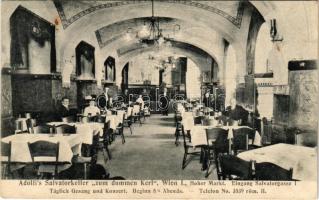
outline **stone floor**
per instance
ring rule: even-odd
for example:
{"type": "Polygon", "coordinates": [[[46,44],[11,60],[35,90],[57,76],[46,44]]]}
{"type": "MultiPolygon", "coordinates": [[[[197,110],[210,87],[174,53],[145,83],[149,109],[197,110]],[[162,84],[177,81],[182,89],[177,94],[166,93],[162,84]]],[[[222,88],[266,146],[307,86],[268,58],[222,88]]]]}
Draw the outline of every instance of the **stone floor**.
{"type": "MultiPolygon", "coordinates": [[[[168,115],[170,116],[153,115],[144,122],[141,127],[137,122],[132,126],[133,134],[131,135],[129,130],[127,127],[124,132],[126,139],[126,143],[122,144],[119,136],[116,141],[109,147],[113,157],[112,160],[108,160],[105,166],[112,176],[122,176],[129,180],[136,179],[182,179],[186,180],[199,179],[205,179],[205,171],[201,171],[201,165],[198,157],[194,157],[189,163],[186,168],[182,171],[182,162],[184,151],[182,142],[176,148],[174,135],[175,129],[173,114],[168,115]]],[[[217,179],[214,166],[211,167],[212,172],[207,179],[217,179]]],[[[99,163],[104,163],[103,156],[99,156],[99,163]]]]}

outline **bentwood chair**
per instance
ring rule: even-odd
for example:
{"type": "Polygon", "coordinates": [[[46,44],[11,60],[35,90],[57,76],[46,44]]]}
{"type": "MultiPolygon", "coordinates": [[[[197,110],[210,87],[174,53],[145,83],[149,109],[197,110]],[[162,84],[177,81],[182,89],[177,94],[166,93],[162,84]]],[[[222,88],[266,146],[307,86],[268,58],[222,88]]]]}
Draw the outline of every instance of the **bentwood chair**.
{"type": "Polygon", "coordinates": [[[110,128],[110,121],[109,121],[105,123],[104,124],[103,133],[102,138],[99,139],[99,143],[102,144],[103,152],[103,154],[105,154],[105,150],[107,154],[109,159],[111,160],[112,158],[112,156],[108,147],[111,143],[110,139],[111,139],[112,130],[110,128]]]}
{"type": "Polygon", "coordinates": [[[132,107],[128,107],[127,110],[126,114],[124,115],[123,124],[124,127],[128,127],[130,130],[131,135],[132,135],[132,132],[133,134],[131,126],[133,122],[133,109],[132,107]]]}
{"type": "Polygon", "coordinates": [[[133,119],[134,122],[139,121],[140,125],[142,125],[141,117],[142,115],[141,106],[139,105],[133,105],[133,111],[132,115],[133,119]]]}
{"type": "Polygon", "coordinates": [[[216,163],[218,151],[216,151],[215,144],[219,137],[223,137],[222,135],[226,136],[227,137],[228,130],[227,130],[220,128],[214,127],[216,128],[212,128],[206,129],[207,146],[204,148],[206,149],[205,154],[205,161],[207,161],[207,169],[205,178],[209,176],[209,170],[211,165],[211,161],[213,161],[216,163]]]}
{"type": "Polygon", "coordinates": [[[246,151],[253,148],[254,147],[253,145],[255,137],[255,130],[250,128],[242,127],[244,128],[234,129],[233,132],[233,150],[235,155],[237,155],[238,152],[242,151],[246,151]]]}
{"type": "Polygon", "coordinates": [[[220,167],[217,166],[221,165],[219,163],[219,156],[222,155],[229,155],[230,153],[230,145],[228,137],[228,134],[219,134],[214,144],[214,149],[213,149],[215,157],[215,165],[217,174],[219,181],[221,178],[221,172],[220,167]]]}
{"type": "Polygon", "coordinates": [[[233,155],[219,155],[218,160],[219,158],[219,164],[217,167],[221,169],[219,169],[220,173],[218,177],[224,180],[228,179],[231,180],[252,180],[252,163],[251,161],[249,162],[241,159],[233,155]]]}
{"type": "Polygon", "coordinates": [[[1,163],[2,169],[1,178],[7,178],[11,176],[11,146],[11,141],[8,143],[1,142],[1,163]]]}
{"type": "Polygon", "coordinates": [[[15,120],[15,134],[19,134],[22,133],[27,132],[29,131],[24,131],[23,128],[23,121],[19,120],[15,120]]]}
{"type": "Polygon", "coordinates": [[[32,143],[28,142],[28,145],[31,156],[33,166],[37,168],[37,175],[41,175],[42,174],[47,173],[51,174],[54,179],[58,174],[59,156],[59,146],[60,148],[59,142],[55,143],[41,140],[32,143]],[[54,171],[40,172],[39,170],[39,166],[41,165],[54,165],[54,171]]]}
{"type": "MultiPolygon", "coordinates": [[[[97,134],[92,136],[92,145],[90,145],[89,151],[89,155],[88,157],[82,156],[77,155],[73,156],[72,160],[72,164],[75,165],[83,165],[83,169],[84,169],[83,173],[84,175],[84,179],[87,179],[88,177],[88,165],[93,166],[96,164],[97,160],[97,155],[99,147],[99,134],[97,134]]],[[[83,146],[82,147],[83,149],[83,146]]]]}
{"type": "Polygon", "coordinates": [[[122,122],[120,122],[120,123],[116,128],[116,133],[121,136],[122,140],[122,144],[126,143],[125,142],[124,129],[124,123],[123,125],[125,116],[124,112],[123,114],[119,114],[121,113],[119,111],[117,114],[118,117],[122,118],[122,122]]]}
{"type": "Polygon", "coordinates": [[[55,133],[58,134],[74,134],[76,133],[76,129],[75,126],[73,126],[66,124],[61,124],[63,125],[56,126],[55,129],[55,133]]]}
{"type": "Polygon", "coordinates": [[[33,128],[34,126],[33,127],[34,123],[33,125],[32,120],[33,119],[29,118],[26,120],[27,128],[28,133],[33,134],[34,132],[33,128]]]}
{"type": "Polygon", "coordinates": [[[175,118],[176,122],[175,133],[175,145],[178,146],[179,142],[179,138],[181,134],[182,136],[182,116],[178,114],[176,114],[175,118]]]}
{"type": "Polygon", "coordinates": [[[194,116],[194,124],[197,125],[201,125],[202,123],[202,118],[204,117],[200,116],[196,116],[195,118],[194,116]]]}
{"type": "Polygon", "coordinates": [[[106,117],[107,116],[103,116],[100,115],[96,116],[96,120],[95,118],[96,122],[101,123],[105,123],[106,117]]]}
{"type": "Polygon", "coordinates": [[[184,153],[182,165],[182,169],[185,169],[189,162],[191,161],[190,158],[187,158],[189,155],[193,157],[196,156],[200,157],[202,153],[202,151],[197,151],[193,150],[197,147],[198,147],[202,148],[199,146],[194,146],[191,142],[187,141],[186,136],[183,125],[181,125],[183,139],[184,153]]]}
{"type": "Polygon", "coordinates": [[[261,163],[257,163],[253,166],[255,166],[255,178],[258,180],[273,180],[284,181],[288,181],[292,180],[293,169],[291,168],[288,170],[281,167],[275,164],[267,162],[263,162],[261,163]]]}
{"type": "Polygon", "coordinates": [[[37,134],[41,133],[42,134],[46,134],[53,133],[53,127],[51,126],[43,125],[39,125],[34,127],[33,126],[34,133],[37,134]]]}
{"type": "Polygon", "coordinates": [[[75,122],[75,117],[73,116],[66,116],[68,117],[63,117],[62,120],[62,122],[69,123],[75,122]]]}

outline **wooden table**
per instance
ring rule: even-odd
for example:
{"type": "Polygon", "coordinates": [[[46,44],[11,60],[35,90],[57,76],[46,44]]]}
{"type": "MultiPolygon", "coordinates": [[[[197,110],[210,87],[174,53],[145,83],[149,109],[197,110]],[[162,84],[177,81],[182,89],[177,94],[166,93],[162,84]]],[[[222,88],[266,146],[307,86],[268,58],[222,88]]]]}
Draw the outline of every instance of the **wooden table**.
{"type": "Polygon", "coordinates": [[[238,157],[247,161],[254,160],[258,163],[265,162],[270,162],[282,167],[286,169],[293,168],[293,179],[308,181],[317,181],[317,152],[315,148],[279,143],[281,144],[277,144],[264,147],[244,152],[237,155],[238,157]]]}

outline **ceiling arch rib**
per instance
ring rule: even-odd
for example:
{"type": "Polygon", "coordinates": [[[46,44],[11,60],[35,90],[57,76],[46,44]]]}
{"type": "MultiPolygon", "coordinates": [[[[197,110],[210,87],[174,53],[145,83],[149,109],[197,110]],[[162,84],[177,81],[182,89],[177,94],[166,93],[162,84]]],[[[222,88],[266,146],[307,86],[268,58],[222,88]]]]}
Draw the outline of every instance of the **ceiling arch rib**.
{"type": "Polygon", "coordinates": [[[202,63],[207,61],[205,60],[210,59],[216,60],[208,54],[208,53],[201,49],[195,46],[186,43],[180,42],[172,41],[172,46],[168,47],[163,47],[159,49],[154,45],[145,47],[138,44],[135,44],[124,47],[120,50],[121,52],[119,57],[120,67],[129,61],[143,54],[152,53],[156,55],[163,56],[163,57],[168,56],[172,56],[178,54],[182,54],[188,57],[199,66],[202,66],[202,63]]]}
{"type": "MultiPolygon", "coordinates": [[[[223,39],[217,32],[212,30],[208,30],[203,27],[191,24],[181,20],[169,18],[157,18],[160,22],[160,27],[165,38],[173,38],[173,40],[189,44],[197,47],[204,50],[211,56],[219,63],[222,63],[223,49],[222,45],[223,39]],[[174,28],[175,24],[179,26],[180,30],[179,32],[174,33],[174,28]]],[[[115,50],[120,49],[125,45],[137,43],[139,38],[135,38],[135,33],[141,30],[143,25],[151,19],[149,18],[135,18],[115,23],[101,28],[95,31],[96,37],[102,52],[102,55],[111,51],[117,51],[115,50]],[[128,29],[131,29],[132,33],[131,32],[132,38],[128,41],[125,36],[128,29]]]]}
{"type": "MultiPolygon", "coordinates": [[[[151,17],[150,9],[150,5],[148,4],[133,5],[129,5],[121,7],[112,7],[108,8],[109,13],[104,10],[98,10],[84,16],[77,20],[65,30],[63,36],[62,40],[68,38],[67,41],[62,41],[60,48],[61,52],[67,49],[67,46],[71,44],[72,46],[72,39],[70,42],[70,38],[77,40],[74,36],[75,32],[79,37],[84,34],[84,37],[90,31],[99,29],[100,27],[109,25],[117,22],[126,20],[134,18],[145,17],[151,17]]],[[[193,9],[188,6],[182,8],[178,6],[162,2],[158,2],[156,5],[156,16],[175,18],[181,20],[203,27],[207,29],[213,30],[221,34],[227,41],[232,42],[238,29],[227,20],[219,15],[213,15],[209,12],[204,12],[199,9],[193,9]],[[185,16],[190,16],[186,18],[185,16]]],[[[71,8],[64,10],[72,10],[71,8]]]]}
{"type": "MultiPolygon", "coordinates": [[[[115,7],[121,7],[129,5],[133,5],[140,6],[141,4],[145,4],[149,5],[151,3],[149,0],[129,1],[114,1],[106,3],[103,1],[85,1],[73,2],[71,3],[67,1],[55,0],[54,3],[60,16],[63,26],[64,30],[73,23],[83,17],[99,10],[103,9],[107,9],[115,7]]],[[[240,28],[243,14],[243,6],[244,2],[239,1],[227,2],[223,2],[221,3],[217,1],[213,2],[205,1],[190,1],[170,0],[165,1],[157,1],[156,4],[170,4],[173,6],[177,6],[183,5],[201,10],[207,11],[213,14],[218,15],[224,18],[230,22],[238,28],[240,28]]]]}

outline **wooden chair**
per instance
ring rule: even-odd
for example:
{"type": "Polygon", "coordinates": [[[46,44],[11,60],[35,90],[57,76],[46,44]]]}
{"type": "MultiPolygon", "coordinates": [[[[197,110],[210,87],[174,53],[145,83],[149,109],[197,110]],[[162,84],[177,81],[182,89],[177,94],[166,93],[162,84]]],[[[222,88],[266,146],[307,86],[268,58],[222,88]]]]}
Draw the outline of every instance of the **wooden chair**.
{"type": "Polygon", "coordinates": [[[55,133],[58,134],[74,134],[76,133],[76,129],[75,126],[73,126],[66,124],[61,124],[63,125],[56,126],[55,129],[55,133]]]}
{"type": "Polygon", "coordinates": [[[141,117],[142,115],[141,110],[141,106],[139,105],[135,105],[133,106],[133,110],[132,114],[133,120],[134,122],[139,121],[140,125],[142,125],[141,117]]]}
{"type": "Polygon", "coordinates": [[[31,155],[32,163],[35,167],[40,167],[38,166],[42,164],[47,165],[54,165],[54,172],[39,172],[39,170],[37,170],[37,174],[40,175],[40,173],[50,173],[54,179],[58,174],[58,170],[59,160],[58,162],[59,156],[59,141],[58,143],[54,143],[40,140],[32,143],[28,142],[28,144],[29,150],[31,155]],[[41,159],[44,158],[45,156],[45,159],[41,159]]]}
{"type": "Polygon", "coordinates": [[[221,175],[220,177],[224,180],[228,179],[231,180],[235,179],[236,180],[252,180],[252,163],[251,161],[249,162],[241,159],[233,155],[222,155],[222,154],[218,157],[220,165],[216,167],[220,168],[221,175]]]}
{"type": "Polygon", "coordinates": [[[124,115],[123,124],[124,127],[128,127],[130,130],[131,136],[133,132],[132,131],[131,124],[132,126],[133,120],[133,115],[132,117],[133,113],[133,109],[128,109],[126,114],[124,115]]]}
{"type": "Polygon", "coordinates": [[[103,116],[100,115],[96,116],[96,120],[95,118],[96,122],[101,123],[105,123],[106,117],[107,116],[103,116]]]}
{"type": "Polygon", "coordinates": [[[254,147],[253,145],[256,131],[254,129],[243,127],[244,128],[234,129],[233,132],[233,149],[235,156],[240,151],[245,151],[251,149],[255,148],[254,147]],[[249,142],[250,141],[252,142],[249,142]]]}
{"type": "Polygon", "coordinates": [[[202,116],[196,116],[198,117],[194,117],[194,124],[197,125],[201,125],[202,123],[202,116]]]}
{"type": "MultiPolygon", "coordinates": [[[[201,157],[202,151],[193,151],[193,150],[190,152],[191,149],[194,149],[195,146],[192,145],[192,143],[187,141],[186,136],[185,134],[183,125],[181,126],[182,130],[183,142],[184,149],[184,153],[182,165],[182,169],[185,169],[187,165],[190,161],[190,159],[187,159],[188,155],[197,156],[201,157]]],[[[198,146],[198,147],[202,148],[199,146],[198,146]]]]}
{"type": "Polygon", "coordinates": [[[63,117],[62,120],[62,122],[69,123],[75,122],[75,117],[73,116],[66,116],[68,117],[63,117]]]}
{"type": "Polygon", "coordinates": [[[182,118],[181,116],[177,114],[175,117],[176,122],[175,133],[175,145],[178,146],[179,144],[179,138],[182,133],[182,118]]]}
{"type": "Polygon", "coordinates": [[[103,153],[104,155],[106,150],[109,159],[111,160],[112,158],[112,156],[108,147],[111,143],[110,139],[111,137],[110,121],[109,121],[105,123],[104,122],[103,134],[99,141],[102,145],[103,151],[103,153]]]}
{"type": "Polygon", "coordinates": [[[28,133],[33,134],[34,132],[33,127],[34,123],[33,125],[32,120],[33,119],[29,118],[26,120],[27,128],[28,133]]]}
{"type": "Polygon", "coordinates": [[[15,120],[15,134],[21,134],[19,133],[29,132],[24,130],[23,129],[23,121],[19,120],[15,120]]]}
{"type": "MultiPolygon", "coordinates": [[[[83,177],[84,179],[88,179],[88,166],[93,166],[96,164],[97,160],[97,155],[99,147],[99,134],[97,134],[92,136],[92,145],[89,146],[89,155],[87,156],[81,156],[77,155],[73,156],[72,160],[72,164],[77,165],[83,165],[84,173],[83,177]]],[[[82,147],[83,149],[83,146],[82,147]]]]}
{"type": "Polygon", "coordinates": [[[9,178],[11,175],[11,146],[11,141],[8,143],[1,142],[1,165],[2,170],[1,177],[4,178],[9,178]]]}
{"type": "MultiPolygon", "coordinates": [[[[124,121],[125,115],[122,116],[122,121],[116,128],[116,130],[117,134],[121,136],[122,140],[122,144],[126,143],[125,142],[124,129],[124,123],[123,125],[124,121]]],[[[119,115],[119,114],[120,113],[116,114],[119,115]]],[[[120,115],[119,117],[121,117],[120,115]]]]}
{"type": "Polygon", "coordinates": [[[207,167],[207,169],[205,177],[208,177],[209,175],[209,169],[211,165],[211,161],[214,161],[216,164],[217,156],[217,152],[215,149],[215,142],[217,141],[218,137],[223,137],[219,135],[223,135],[227,136],[228,130],[227,130],[220,128],[211,128],[206,130],[207,145],[205,148],[205,160],[207,163],[206,169],[207,167]]]}
{"type": "Polygon", "coordinates": [[[46,125],[39,125],[34,127],[33,126],[33,130],[35,134],[43,133],[47,134],[54,133],[54,129],[53,131],[54,128],[46,125]]]}
{"type": "Polygon", "coordinates": [[[288,170],[281,167],[275,164],[267,162],[263,162],[261,163],[256,163],[255,166],[255,178],[258,180],[272,180],[285,181],[289,181],[293,180],[292,177],[293,173],[293,169],[291,168],[288,170]]]}
{"type": "Polygon", "coordinates": [[[221,180],[222,175],[221,172],[219,165],[219,155],[225,155],[223,154],[229,155],[230,153],[230,145],[228,137],[228,134],[219,134],[214,143],[214,149],[213,149],[215,157],[215,163],[217,175],[219,180],[221,180]]]}

